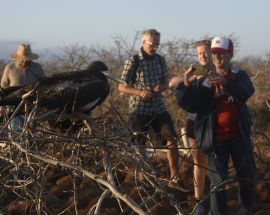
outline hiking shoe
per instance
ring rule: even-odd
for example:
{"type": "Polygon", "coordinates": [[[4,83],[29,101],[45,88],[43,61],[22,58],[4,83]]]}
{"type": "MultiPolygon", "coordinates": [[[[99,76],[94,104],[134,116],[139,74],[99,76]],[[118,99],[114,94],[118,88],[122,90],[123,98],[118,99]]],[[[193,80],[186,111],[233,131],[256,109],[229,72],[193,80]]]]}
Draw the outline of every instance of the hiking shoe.
{"type": "Polygon", "coordinates": [[[179,179],[172,179],[168,184],[167,186],[170,188],[176,189],[182,192],[187,193],[192,192],[192,189],[187,188],[179,179]]]}

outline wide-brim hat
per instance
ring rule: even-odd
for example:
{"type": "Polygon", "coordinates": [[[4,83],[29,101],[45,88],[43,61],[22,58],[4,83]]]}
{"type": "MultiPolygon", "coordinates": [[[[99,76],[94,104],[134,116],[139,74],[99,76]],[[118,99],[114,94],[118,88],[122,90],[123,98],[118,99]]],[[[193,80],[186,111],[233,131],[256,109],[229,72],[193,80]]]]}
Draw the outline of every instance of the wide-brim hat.
{"type": "Polygon", "coordinates": [[[17,53],[15,53],[11,54],[11,58],[14,59],[19,60],[17,59],[32,60],[36,59],[40,56],[38,54],[32,53],[31,48],[29,44],[20,44],[18,48],[17,53]]]}

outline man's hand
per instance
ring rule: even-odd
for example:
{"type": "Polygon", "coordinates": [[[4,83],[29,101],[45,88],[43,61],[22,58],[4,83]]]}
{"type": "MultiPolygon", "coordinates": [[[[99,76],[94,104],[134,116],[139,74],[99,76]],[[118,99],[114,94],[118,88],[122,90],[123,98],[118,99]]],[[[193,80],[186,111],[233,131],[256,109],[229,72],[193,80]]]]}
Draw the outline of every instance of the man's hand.
{"type": "Polygon", "coordinates": [[[146,90],[141,90],[139,94],[139,95],[142,99],[143,100],[148,101],[146,100],[151,100],[152,96],[152,93],[150,91],[146,90]]]}
{"type": "Polygon", "coordinates": [[[216,84],[221,84],[223,86],[227,84],[227,80],[226,77],[225,77],[221,75],[215,75],[211,77],[210,80],[209,80],[211,84],[215,85],[216,84]]]}
{"type": "Polygon", "coordinates": [[[158,85],[156,85],[153,89],[154,92],[157,93],[161,93],[162,89],[159,83],[158,85]]]}
{"type": "Polygon", "coordinates": [[[197,79],[197,76],[193,74],[193,70],[192,66],[190,67],[185,71],[184,76],[184,84],[187,88],[188,87],[191,85],[191,82],[197,79]]]}

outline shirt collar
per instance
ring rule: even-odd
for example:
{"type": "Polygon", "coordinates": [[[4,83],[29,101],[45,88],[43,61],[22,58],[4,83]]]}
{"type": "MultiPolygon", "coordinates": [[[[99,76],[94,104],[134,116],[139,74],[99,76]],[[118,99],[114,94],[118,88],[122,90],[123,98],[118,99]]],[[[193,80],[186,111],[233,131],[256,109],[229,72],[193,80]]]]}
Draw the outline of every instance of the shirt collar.
{"type": "Polygon", "coordinates": [[[141,47],[141,52],[140,50],[141,58],[148,60],[152,60],[156,54],[152,55],[150,55],[144,51],[143,47],[141,47]]]}

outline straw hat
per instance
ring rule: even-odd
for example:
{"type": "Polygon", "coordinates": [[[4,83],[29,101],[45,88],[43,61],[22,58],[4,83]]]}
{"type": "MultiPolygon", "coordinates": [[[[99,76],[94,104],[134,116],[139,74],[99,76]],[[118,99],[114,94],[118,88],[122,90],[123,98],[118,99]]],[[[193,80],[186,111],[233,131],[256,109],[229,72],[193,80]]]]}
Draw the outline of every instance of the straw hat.
{"type": "Polygon", "coordinates": [[[20,44],[18,48],[17,53],[15,53],[11,54],[11,58],[18,60],[17,59],[33,60],[38,58],[40,56],[36,55],[38,54],[32,53],[31,48],[29,44],[20,44]]]}

